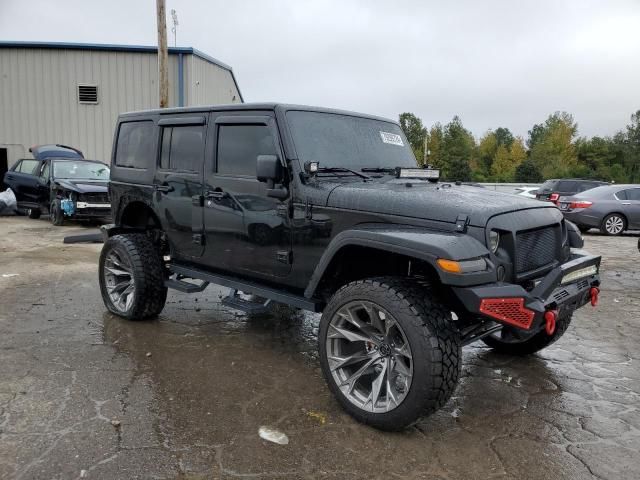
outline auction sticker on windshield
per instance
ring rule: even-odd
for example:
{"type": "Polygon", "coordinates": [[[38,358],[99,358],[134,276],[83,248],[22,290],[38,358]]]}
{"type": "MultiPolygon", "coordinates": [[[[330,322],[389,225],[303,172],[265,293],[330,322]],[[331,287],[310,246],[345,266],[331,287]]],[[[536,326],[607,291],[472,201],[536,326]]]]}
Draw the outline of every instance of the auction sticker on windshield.
{"type": "Polygon", "coordinates": [[[402,139],[400,135],[392,133],[380,131],[380,135],[384,143],[396,145],[400,146],[404,146],[403,140],[402,139]]]}

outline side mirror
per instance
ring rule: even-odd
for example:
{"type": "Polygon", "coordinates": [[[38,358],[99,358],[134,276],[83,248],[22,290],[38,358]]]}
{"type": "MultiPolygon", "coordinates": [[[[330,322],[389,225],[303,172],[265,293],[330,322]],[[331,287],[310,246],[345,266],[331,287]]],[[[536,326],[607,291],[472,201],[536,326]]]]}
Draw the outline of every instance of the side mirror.
{"type": "Polygon", "coordinates": [[[285,199],[288,195],[288,191],[286,187],[278,183],[282,181],[283,177],[283,167],[278,156],[276,155],[257,155],[256,174],[258,181],[267,183],[267,196],[280,199],[285,199]]]}
{"type": "Polygon", "coordinates": [[[276,155],[258,155],[256,172],[258,181],[270,183],[270,181],[274,183],[281,180],[283,171],[282,165],[278,156],[276,155]]]}

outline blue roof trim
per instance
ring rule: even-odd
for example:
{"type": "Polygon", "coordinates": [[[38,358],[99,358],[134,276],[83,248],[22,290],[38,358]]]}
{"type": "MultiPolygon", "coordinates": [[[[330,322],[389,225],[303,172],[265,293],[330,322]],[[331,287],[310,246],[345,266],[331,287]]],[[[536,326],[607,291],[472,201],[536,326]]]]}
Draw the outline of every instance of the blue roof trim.
{"type": "MultiPolygon", "coordinates": [[[[157,53],[157,46],[128,45],[108,44],[59,42],[19,41],[0,41],[0,48],[31,48],[54,49],[85,50],[97,51],[155,53],[157,53]]],[[[168,54],[191,54],[229,71],[236,86],[241,101],[244,101],[234,74],[232,67],[192,47],[168,47],[168,54]]]]}

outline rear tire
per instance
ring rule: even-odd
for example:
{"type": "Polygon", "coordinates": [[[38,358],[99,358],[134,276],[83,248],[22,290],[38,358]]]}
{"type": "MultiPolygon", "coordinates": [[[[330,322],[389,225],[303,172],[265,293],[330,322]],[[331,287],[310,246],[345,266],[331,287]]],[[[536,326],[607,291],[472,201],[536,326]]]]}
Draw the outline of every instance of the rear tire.
{"type": "Polygon", "coordinates": [[[101,292],[104,303],[109,311],[119,316],[132,320],[139,320],[157,316],[163,309],[166,301],[167,289],[164,284],[165,278],[165,269],[161,255],[146,234],[126,234],[113,236],[107,240],[102,249],[99,262],[99,279],[101,292]]]}
{"type": "Polygon", "coordinates": [[[572,315],[556,320],[556,329],[552,335],[548,335],[544,329],[525,340],[521,341],[513,340],[507,341],[506,339],[513,330],[509,330],[510,327],[505,327],[495,335],[501,335],[500,339],[496,336],[488,336],[481,339],[488,346],[498,352],[511,355],[523,356],[535,353],[545,348],[559,340],[568,328],[572,319],[572,315]]]}
{"type": "Polygon", "coordinates": [[[578,228],[581,233],[585,233],[591,229],[593,227],[591,227],[584,225],[578,225],[578,228]]]}
{"type": "Polygon", "coordinates": [[[41,216],[41,210],[38,208],[33,208],[28,210],[28,217],[31,219],[39,219],[41,216]]]}
{"type": "Polygon", "coordinates": [[[55,226],[62,226],[64,223],[64,214],[62,210],[61,203],[59,199],[55,199],[51,204],[50,209],[50,217],[51,223],[55,226]]]}
{"type": "Polygon", "coordinates": [[[430,291],[410,280],[391,277],[381,277],[349,283],[336,292],[323,312],[318,336],[321,367],[330,389],[344,409],[357,420],[383,430],[401,430],[439,409],[447,402],[455,390],[460,373],[461,359],[461,344],[459,334],[452,324],[451,313],[430,291]],[[373,341],[359,340],[358,332],[373,341]],[[347,319],[355,319],[362,329],[347,319]]]}
{"type": "Polygon", "coordinates": [[[620,235],[626,230],[627,226],[627,222],[625,217],[622,214],[614,213],[606,216],[603,220],[600,228],[601,232],[607,235],[615,236],[620,235]]]}

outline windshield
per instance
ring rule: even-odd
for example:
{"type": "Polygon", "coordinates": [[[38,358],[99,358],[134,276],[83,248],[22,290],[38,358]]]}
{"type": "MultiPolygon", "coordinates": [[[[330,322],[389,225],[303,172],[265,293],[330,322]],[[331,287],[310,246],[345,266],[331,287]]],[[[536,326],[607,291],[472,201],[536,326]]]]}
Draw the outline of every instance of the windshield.
{"type": "Polygon", "coordinates": [[[53,178],[68,179],[74,180],[78,179],[87,180],[109,180],[110,168],[103,164],[95,162],[77,161],[53,161],[53,178]]]}
{"type": "Polygon", "coordinates": [[[385,121],[346,115],[320,112],[288,111],[287,118],[300,162],[319,162],[320,167],[339,167],[357,170],[366,167],[393,168],[398,166],[413,168],[417,166],[414,155],[399,126],[385,121]]]}

